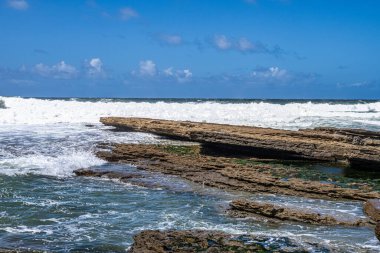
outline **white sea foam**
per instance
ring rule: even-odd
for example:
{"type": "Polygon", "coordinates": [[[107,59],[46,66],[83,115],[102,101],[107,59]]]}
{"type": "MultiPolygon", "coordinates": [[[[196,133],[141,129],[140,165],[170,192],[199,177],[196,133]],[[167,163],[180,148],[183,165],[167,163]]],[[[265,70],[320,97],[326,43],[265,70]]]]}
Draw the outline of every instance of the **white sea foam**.
{"type": "Polygon", "coordinates": [[[311,102],[305,103],[295,102],[284,104],[278,104],[267,102],[235,103],[201,102],[189,102],[185,103],[171,102],[115,102],[109,101],[87,102],[72,100],[57,100],[29,99],[13,97],[0,97],[5,103],[8,109],[0,110],[0,124],[27,124],[70,123],[98,123],[101,116],[147,117],[165,119],[203,121],[221,123],[249,125],[278,128],[295,129],[327,125],[350,126],[357,124],[378,124],[380,117],[380,102],[348,104],[344,103],[315,103],[311,102]]]}
{"type": "Polygon", "coordinates": [[[75,152],[66,154],[62,154],[55,157],[41,154],[24,156],[13,158],[7,158],[0,160],[0,173],[5,174],[11,176],[17,175],[32,174],[47,175],[52,176],[63,177],[72,175],[73,170],[81,168],[88,168],[86,167],[101,165],[105,163],[104,161],[96,157],[90,151],[88,152],[78,151],[80,152],[75,152]]]}

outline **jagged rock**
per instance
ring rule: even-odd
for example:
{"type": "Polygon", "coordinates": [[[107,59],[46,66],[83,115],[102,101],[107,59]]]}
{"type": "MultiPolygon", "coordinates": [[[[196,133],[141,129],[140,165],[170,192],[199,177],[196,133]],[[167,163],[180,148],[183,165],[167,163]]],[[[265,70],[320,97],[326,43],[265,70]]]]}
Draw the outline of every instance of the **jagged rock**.
{"type": "Polygon", "coordinates": [[[170,146],[160,145],[126,144],[116,144],[110,152],[102,151],[98,152],[96,156],[111,162],[121,162],[135,165],[140,169],[164,173],[165,174],[176,175],[193,182],[208,186],[215,187],[222,189],[279,194],[317,198],[336,199],[367,200],[367,199],[380,198],[380,192],[367,190],[346,188],[340,187],[331,183],[323,183],[315,181],[310,181],[294,178],[284,180],[271,174],[272,165],[247,165],[235,163],[232,158],[216,157],[197,154],[180,154],[169,151],[170,146]]]}
{"type": "Polygon", "coordinates": [[[134,243],[128,253],[190,253],[194,252],[213,253],[235,253],[272,252],[310,252],[311,249],[320,252],[329,252],[329,250],[318,245],[305,243],[305,247],[300,245],[286,237],[273,237],[242,235],[231,235],[215,231],[200,231],[196,230],[184,231],[168,231],[148,230],[137,234],[134,238],[134,243]]]}
{"type": "Polygon", "coordinates": [[[367,201],[366,201],[363,208],[365,213],[373,220],[377,222],[379,222],[380,220],[380,199],[371,199],[367,201]]]}
{"type": "Polygon", "coordinates": [[[199,142],[211,146],[216,149],[227,150],[237,153],[244,153],[252,156],[271,157],[282,159],[307,159],[337,162],[348,162],[354,167],[380,169],[380,133],[362,130],[350,129],[319,128],[312,130],[305,130],[293,131],[254,127],[192,122],[184,121],[157,120],[153,119],[137,118],[105,117],[100,119],[102,123],[109,126],[113,126],[121,130],[146,132],[177,139],[199,142]]]}
{"type": "Polygon", "coordinates": [[[378,240],[380,241],[380,222],[377,222],[377,224],[375,228],[375,234],[378,240]]]}
{"type": "Polygon", "coordinates": [[[249,218],[250,214],[261,215],[273,219],[293,221],[298,222],[302,222],[320,225],[333,225],[356,226],[361,226],[370,225],[369,220],[356,218],[351,217],[344,220],[338,218],[333,216],[319,213],[309,209],[304,209],[285,207],[287,206],[276,205],[269,203],[257,202],[245,200],[239,199],[241,200],[235,200],[230,203],[231,209],[237,211],[241,212],[245,216],[249,218]]]}

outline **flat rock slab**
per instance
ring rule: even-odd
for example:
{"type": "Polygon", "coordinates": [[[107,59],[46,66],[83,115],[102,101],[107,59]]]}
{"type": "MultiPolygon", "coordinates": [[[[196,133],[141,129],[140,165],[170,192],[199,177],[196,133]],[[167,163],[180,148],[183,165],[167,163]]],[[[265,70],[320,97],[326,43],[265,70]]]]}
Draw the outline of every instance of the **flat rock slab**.
{"type": "MultiPolygon", "coordinates": [[[[111,162],[120,162],[135,165],[139,169],[173,175],[179,176],[190,181],[200,184],[221,189],[242,191],[256,193],[258,192],[327,199],[339,199],[364,200],[380,198],[380,193],[372,190],[344,188],[331,183],[324,183],[317,181],[309,181],[296,178],[292,178],[284,180],[271,174],[271,169],[274,169],[269,165],[247,165],[235,163],[233,158],[216,157],[199,154],[182,154],[181,149],[177,150],[173,153],[174,146],[158,145],[132,144],[115,144],[111,151],[101,151],[97,153],[98,157],[111,162]]],[[[76,174],[86,176],[86,172],[82,172],[76,174]]]]}
{"type": "Polygon", "coordinates": [[[352,167],[380,169],[380,133],[355,129],[318,128],[313,130],[305,130],[293,131],[254,127],[181,121],[161,120],[140,118],[105,117],[100,119],[102,123],[109,126],[113,126],[121,130],[146,132],[176,139],[199,142],[217,149],[226,149],[230,152],[240,153],[243,152],[248,155],[284,159],[305,159],[338,162],[348,162],[352,167]]]}
{"type": "Polygon", "coordinates": [[[363,208],[365,213],[373,220],[377,222],[380,222],[380,199],[373,199],[366,201],[366,203],[364,204],[364,208],[363,208]]]}
{"type": "Polygon", "coordinates": [[[370,225],[369,220],[351,217],[346,219],[342,219],[331,215],[321,214],[315,211],[309,209],[305,209],[293,208],[281,205],[276,205],[269,203],[252,201],[241,199],[239,200],[235,200],[230,203],[230,206],[232,210],[240,212],[245,216],[248,217],[252,214],[257,215],[261,215],[273,219],[277,219],[283,221],[291,221],[308,223],[320,225],[331,225],[354,226],[365,226],[370,225]]]}
{"type": "Polygon", "coordinates": [[[300,253],[313,251],[318,252],[331,252],[326,248],[318,245],[305,243],[301,245],[286,237],[272,237],[245,235],[231,235],[216,231],[200,231],[196,230],[178,231],[168,231],[148,230],[137,234],[134,238],[134,243],[128,253],[191,253],[195,252],[210,253],[230,253],[277,252],[296,252],[300,253]]]}

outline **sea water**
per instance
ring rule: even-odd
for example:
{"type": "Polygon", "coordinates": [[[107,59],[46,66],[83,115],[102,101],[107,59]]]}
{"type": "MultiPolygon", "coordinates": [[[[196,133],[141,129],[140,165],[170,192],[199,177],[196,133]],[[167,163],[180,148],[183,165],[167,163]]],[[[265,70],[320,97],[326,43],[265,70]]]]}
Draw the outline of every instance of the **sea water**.
{"type": "Polygon", "coordinates": [[[310,242],[343,249],[349,252],[380,252],[380,245],[371,229],[363,228],[315,226],[296,223],[273,224],[227,217],[225,210],[230,200],[242,197],[314,209],[324,213],[355,217],[364,217],[360,202],[337,202],[281,196],[227,192],[195,185],[175,177],[136,170],[133,166],[107,163],[94,155],[97,143],[106,142],[131,143],[158,143],[165,141],[151,134],[112,131],[99,123],[99,118],[105,116],[143,117],[258,126],[293,130],[323,126],[359,128],[380,131],[380,101],[300,101],[278,100],[153,100],[113,99],[48,99],[0,97],[0,194],[0,248],[27,248],[58,252],[124,252],[133,243],[133,235],[145,229],[197,229],[218,230],[236,234],[249,233],[276,237],[285,236],[303,243],[310,242]],[[94,167],[123,170],[144,174],[144,180],[160,184],[156,187],[148,188],[111,180],[75,177],[72,170],[94,167]]]}

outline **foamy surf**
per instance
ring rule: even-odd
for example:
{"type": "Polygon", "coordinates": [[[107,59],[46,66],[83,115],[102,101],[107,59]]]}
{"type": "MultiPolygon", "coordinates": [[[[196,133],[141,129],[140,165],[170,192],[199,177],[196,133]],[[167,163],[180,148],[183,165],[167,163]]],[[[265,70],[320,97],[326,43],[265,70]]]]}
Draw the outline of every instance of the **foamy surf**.
{"type": "Polygon", "coordinates": [[[0,110],[0,124],[31,124],[72,123],[98,123],[100,117],[111,116],[134,117],[142,117],[177,120],[185,120],[244,125],[289,129],[310,128],[321,126],[355,127],[376,128],[380,119],[380,102],[352,102],[348,103],[342,102],[304,102],[274,103],[262,101],[234,102],[223,101],[179,102],[161,101],[143,102],[124,100],[90,100],[84,101],[56,99],[45,99],[6,97],[2,97],[8,109],[0,110]]]}
{"type": "Polygon", "coordinates": [[[51,176],[60,177],[64,177],[71,176],[74,170],[82,168],[87,168],[93,166],[99,166],[104,164],[104,161],[96,157],[91,152],[79,151],[80,152],[73,151],[72,153],[62,154],[57,154],[56,156],[40,155],[42,154],[24,156],[12,158],[7,158],[0,160],[0,173],[10,176],[31,174],[51,176]]]}
{"type": "MultiPolygon", "coordinates": [[[[322,126],[357,127],[376,130],[380,117],[380,102],[287,102],[275,103],[264,101],[136,101],[125,100],[31,99],[3,97],[6,109],[0,109],[0,200],[3,209],[0,213],[0,242],[6,242],[6,247],[27,247],[41,243],[39,249],[49,251],[80,251],[84,249],[115,245],[124,249],[131,245],[133,235],[145,229],[192,229],[219,230],[234,234],[261,234],[267,236],[285,236],[301,242],[311,240],[355,252],[370,250],[377,251],[380,247],[371,229],[366,228],[318,227],[301,224],[287,224],[274,228],[268,224],[227,217],[223,210],[231,199],[240,198],[240,194],[197,186],[175,177],[144,174],[144,180],[160,182],[163,187],[151,189],[117,181],[88,179],[73,177],[73,170],[101,165],[103,169],[124,169],[136,173],[136,168],[106,163],[95,156],[96,143],[156,143],[164,141],[150,134],[110,131],[99,123],[99,117],[106,116],[144,117],[167,119],[200,121],[294,129],[322,126]],[[11,242],[19,242],[22,237],[22,242],[15,245],[11,242]]],[[[339,215],[362,216],[361,204],[353,202],[332,203],[325,201],[307,201],[299,198],[254,195],[250,197],[276,203],[285,203],[339,215]]]]}

